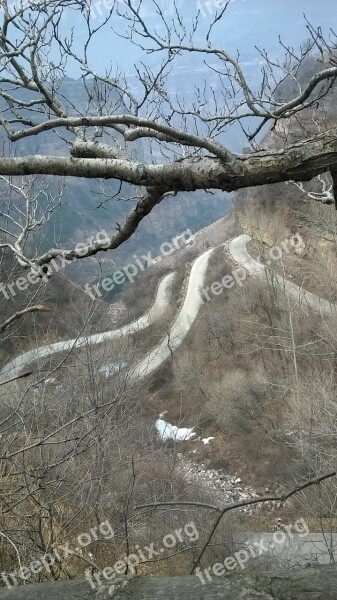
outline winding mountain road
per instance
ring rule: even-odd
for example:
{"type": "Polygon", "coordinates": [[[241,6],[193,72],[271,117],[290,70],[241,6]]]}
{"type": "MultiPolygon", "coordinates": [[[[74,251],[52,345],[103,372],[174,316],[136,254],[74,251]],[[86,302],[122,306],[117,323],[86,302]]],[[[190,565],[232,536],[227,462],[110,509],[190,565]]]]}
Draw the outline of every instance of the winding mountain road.
{"type": "MultiPolygon", "coordinates": [[[[211,248],[198,257],[192,265],[185,297],[181,308],[166,334],[156,347],[134,366],[130,370],[129,376],[132,381],[142,379],[154,371],[177,350],[184,340],[197,317],[201,307],[204,302],[200,293],[205,281],[209,260],[215,248],[211,248]]],[[[172,301],[172,285],[175,273],[165,276],[159,284],[155,301],[150,310],[138,319],[118,329],[50,344],[24,353],[14,359],[4,367],[0,373],[0,382],[19,374],[27,364],[62,351],[68,351],[82,347],[88,344],[93,345],[127,336],[145,329],[162,317],[172,301]]],[[[231,257],[239,266],[244,268],[250,275],[266,281],[268,277],[267,267],[252,258],[247,252],[247,244],[252,238],[248,235],[240,235],[229,242],[228,246],[231,257]]],[[[309,307],[327,316],[331,315],[337,309],[334,305],[274,273],[275,278],[287,293],[293,299],[302,307],[309,307]]],[[[117,365],[108,363],[101,368],[108,373],[114,373],[117,365]]]]}
{"type": "MultiPolygon", "coordinates": [[[[327,316],[333,314],[337,308],[334,305],[314,294],[291,282],[274,273],[273,276],[292,299],[296,301],[302,307],[306,306],[327,316]]],[[[251,236],[243,234],[237,237],[229,242],[229,251],[233,260],[246,270],[251,275],[266,281],[268,280],[268,271],[266,266],[252,258],[248,253],[247,248],[247,243],[252,240],[251,236]]],[[[269,279],[270,282],[270,274],[269,279]]]]}
{"type": "Polygon", "coordinates": [[[87,336],[83,336],[72,339],[54,343],[31,350],[22,354],[15,358],[2,369],[0,373],[0,382],[16,376],[20,373],[25,366],[39,359],[64,351],[80,348],[88,344],[93,345],[127,336],[145,329],[162,317],[171,304],[172,294],[172,285],[175,275],[175,271],[165,276],[159,284],[155,300],[149,311],[139,318],[128,324],[118,329],[87,336]]]}
{"type": "Polygon", "coordinates": [[[168,358],[173,354],[182,343],[195,320],[204,301],[202,299],[200,292],[203,286],[210,256],[214,251],[214,247],[204,253],[195,260],[192,266],[187,290],[183,304],[169,331],[157,347],[147,354],[131,371],[131,379],[142,379],[154,371],[168,358]]]}

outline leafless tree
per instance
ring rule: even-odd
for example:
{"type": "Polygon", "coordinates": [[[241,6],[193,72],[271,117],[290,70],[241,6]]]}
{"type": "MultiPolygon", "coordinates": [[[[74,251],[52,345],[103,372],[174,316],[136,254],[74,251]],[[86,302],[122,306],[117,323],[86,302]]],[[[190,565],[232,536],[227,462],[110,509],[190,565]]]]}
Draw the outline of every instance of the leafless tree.
{"type": "MultiPolygon", "coordinates": [[[[60,156],[44,155],[1,156],[0,175],[16,186],[11,177],[38,175],[114,179],[135,186],[139,200],[123,223],[117,225],[107,244],[98,241],[88,244],[86,248],[51,248],[40,256],[29,256],[17,248],[17,257],[28,265],[38,268],[58,257],[71,260],[95,255],[102,250],[115,249],[132,235],[140,223],[163,198],[178,192],[211,189],[231,191],[244,187],[292,180],[303,182],[329,171],[336,189],[336,132],[334,126],[285,145],[282,151],[258,146],[257,135],[266,126],[287,122],[314,106],[330,92],[337,75],[335,39],[325,39],[320,28],[307,24],[311,40],[296,52],[284,46],[285,60],[277,63],[261,51],[264,67],[260,89],[257,93],[249,84],[239,57],[230,56],[225,49],[216,47],[213,42],[214,31],[225,17],[229,2],[212,17],[204,42],[200,44],[200,11],[187,26],[182,20],[177,5],[173,4],[173,21],[155,0],[150,3],[161,27],[162,34],[146,19],[145,2],[125,0],[115,3],[98,22],[94,20],[89,4],[78,0],[43,0],[19,8],[4,0],[1,33],[1,62],[0,95],[3,105],[0,123],[14,149],[17,142],[36,135],[43,140],[47,132],[54,132],[63,143],[60,156]],[[158,57],[156,68],[143,62],[136,70],[143,92],[134,92],[128,78],[110,68],[99,74],[90,66],[89,47],[114,16],[118,17],[122,29],[108,35],[122,35],[146,54],[158,57]],[[176,100],[169,88],[169,72],[175,62],[183,55],[192,55],[205,63],[221,84],[220,92],[209,101],[207,89],[197,88],[194,102],[176,100]],[[81,71],[87,100],[85,108],[75,107],[63,97],[61,85],[67,74],[67,64],[77,66],[81,71]],[[226,133],[234,123],[239,123],[250,144],[250,152],[240,155],[231,152],[226,143],[226,133]],[[151,164],[134,159],[133,149],[140,138],[162,153],[162,164],[151,164]],[[77,26],[86,34],[80,51],[76,49],[73,36],[67,37],[62,24],[66,9],[76,16],[77,26]],[[304,84],[300,76],[310,61],[315,63],[304,84]],[[292,84],[291,97],[284,99],[281,84],[292,84]],[[256,125],[251,129],[247,124],[252,117],[256,125]]],[[[27,212],[23,217],[26,223],[17,240],[33,225],[27,212]]]]}
{"type": "Polygon", "coordinates": [[[321,188],[318,192],[314,191],[306,190],[302,182],[295,182],[293,183],[302,193],[305,196],[316,201],[319,201],[326,204],[330,204],[334,203],[333,187],[333,183],[331,179],[328,175],[318,175],[317,179],[317,183],[321,188]]]}
{"type": "MultiPolygon", "coordinates": [[[[259,146],[258,137],[265,127],[283,128],[326,97],[335,83],[337,75],[335,40],[324,40],[320,29],[308,25],[311,42],[297,52],[285,47],[285,62],[276,64],[263,51],[264,72],[258,93],[250,87],[239,59],[213,44],[213,31],[226,16],[227,5],[213,17],[203,43],[199,46],[200,13],[188,25],[184,25],[175,2],[173,23],[155,0],[151,2],[161,25],[161,33],[147,21],[142,0],[117,2],[98,25],[94,23],[88,4],[79,0],[41,0],[29,6],[16,7],[4,0],[0,38],[0,97],[2,104],[0,124],[8,140],[8,147],[0,158],[0,175],[9,197],[1,203],[1,248],[12,252],[20,266],[41,272],[55,259],[70,261],[94,256],[103,251],[115,249],[128,239],[157,204],[178,192],[215,189],[229,191],[269,183],[295,181],[300,186],[314,177],[331,178],[330,196],[337,197],[337,143],[336,126],[324,128],[315,136],[304,133],[296,140],[289,140],[283,149],[259,146]],[[62,188],[60,179],[73,177],[120,181],[122,198],[125,183],[135,187],[136,204],[122,224],[111,224],[110,240],[89,242],[84,248],[50,248],[41,255],[24,245],[28,235],[44,224],[59,205],[62,188]],[[124,25],[127,39],[145,53],[160,57],[155,68],[144,63],[137,71],[142,92],[134,92],[127,78],[111,69],[97,74],[90,65],[89,46],[116,15],[124,25]],[[169,73],[175,61],[186,54],[201,58],[222,83],[219,97],[207,98],[207,90],[197,89],[193,103],[178,101],[169,88],[169,73]],[[69,63],[80,68],[87,100],[84,107],[76,107],[63,95],[62,86],[69,63]],[[32,138],[44,139],[52,131],[62,146],[58,155],[16,155],[17,143],[32,138]],[[225,135],[236,122],[243,128],[250,150],[241,156],[229,150],[225,135]],[[62,26],[65,9],[73,11],[86,36],[80,51],[62,26]],[[151,157],[161,155],[161,163],[135,159],[136,141],[145,139],[151,157]],[[310,53],[317,71],[301,83],[299,73],[310,53]],[[291,81],[296,86],[291,98],[280,98],[280,83],[291,81]],[[54,176],[61,188],[55,191],[54,176]],[[256,126],[245,125],[253,118],[256,126]]],[[[23,557],[30,558],[35,551],[44,552],[79,530],[80,524],[113,515],[128,553],[132,528],[139,527],[133,506],[140,498],[139,509],[181,502],[191,506],[193,501],[180,499],[179,481],[173,481],[174,466],[161,461],[148,463],[157,449],[155,440],[139,426],[138,384],[130,384],[122,374],[115,385],[101,381],[89,350],[87,363],[70,382],[65,376],[61,388],[49,392],[44,379],[14,391],[10,381],[2,386],[0,454],[2,489],[0,496],[2,530],[9,519],[7,535],[23,557]]],[[[198,566],[224,514],[250,501],[222,508],[203,502],[194,504],[218,514],[191,568],[198,566]]],[[[309,486],[334,477],[335,471],[329,470],[289,492],[253,501],[277,500],[281,502],[309,486]]],[[[53,577],[73,577],[77,566],[62,560],[53,573],[53,577]]],[[[33,304],[3,321],[3,331],[23,313],[42,310],[33,304]]],[[[9,570],[17,559],[17,552],[5,556],[9,570]]],[[[77,558],[96,568],[89,554],[77,558]]],[[[297,349],[293,343],[291,360],[295,366],[297,349]]],[[[66,370],[67,362],[58,365],[66,370]]]]}

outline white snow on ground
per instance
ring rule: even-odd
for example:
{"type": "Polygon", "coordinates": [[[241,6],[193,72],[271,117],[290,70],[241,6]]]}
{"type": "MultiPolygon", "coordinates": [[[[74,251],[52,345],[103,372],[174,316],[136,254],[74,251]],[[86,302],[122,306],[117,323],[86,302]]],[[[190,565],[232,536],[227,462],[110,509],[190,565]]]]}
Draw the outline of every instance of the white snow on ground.
{"type": "Polygon", "coordinates": [[[180,428],[165,421],[162,417],[165,413],[161,413],[155,423],[156,428],[158,433],[162,440],[166,440],[171,439],[175,441],[186,441],[191,439],[195,437],[196,433],[194,432],[194,428],[180,428]]]}
{"type": "MultiPolygon", "coordinates": [[[[176,441],[184,441],[192,439],[195,441],[201,441],[205,444],[208,444],[211,440],[215,439],[214,437],[202,438],[199,437],[195,438],[196,434],[194,431],[194,427],[190,428],[179,428],[176,426],[169,423],[163,419],[164,415],[169,411],[163,411],[159,416],[155,424],[158,433],[163,440],[172,439],[176,441]]],[[[193,451],[196,452],[197,450],[193,451]]]]}

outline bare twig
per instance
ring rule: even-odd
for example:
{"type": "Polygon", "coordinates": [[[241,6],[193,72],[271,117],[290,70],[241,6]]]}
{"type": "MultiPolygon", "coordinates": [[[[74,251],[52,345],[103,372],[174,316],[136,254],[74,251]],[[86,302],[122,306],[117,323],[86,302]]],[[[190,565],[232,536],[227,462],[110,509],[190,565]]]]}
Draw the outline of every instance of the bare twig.
{"type": "Polygon", "coordinates": [[[229,504],[224,507],[220,507],[204,503],[184,501],[170,502],[162,502],[145,504],[136,506],[135,509],[138,510],[146,508],[155,508],[167,506],[195,506],[201,508],[206,508],[211,510],[215,510],[218,514],[213,524],[210,532],[199,554],[192,567],[191,574],[192,574],[199,564],[221,520],[226,513],[239,508],[256,504],[273,501],[284,502],[292,496],[305,489],[337,475],[336,470],[334,470],[322,474],[301,484],[299,484],[291,490],[283,494],[266,496],[241,501],[229,504]]]}
{"type": "Polygon", "coordinates": [[[2,333],[11,325],[17,320],[29,313],[36,312],[48,312],[52,309],[44,305],[35,305],[22,310],[17,312],[7,319],[1,324],[0,325],[0,333],[2,333]]]}

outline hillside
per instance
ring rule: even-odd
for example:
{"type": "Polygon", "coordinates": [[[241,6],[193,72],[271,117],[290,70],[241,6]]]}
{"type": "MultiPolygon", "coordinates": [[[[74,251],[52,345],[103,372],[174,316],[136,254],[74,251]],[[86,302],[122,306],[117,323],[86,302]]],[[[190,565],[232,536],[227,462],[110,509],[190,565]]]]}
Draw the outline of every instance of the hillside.
{"type": "Polygon", "coordinates": [[[21,268],[14,262],[12,254],[8,252],[2,254],[1,265],[1,274],[0,307],[2,320],[6,319],[16,311],[23,310],[31,303],[27,298],[27,292],[30,292],[39,304],[43,304],[49,308],[50,312],[38,315],[32,314],[16,324],[11,330],[3,336],[0,351],[0,360],[3,365],[9,358],[35,346],[52,342],[67,337],[72,332],[75,336],[82,328],[90,325],[90,327],[106,329],[112,326],[116,319],[116,314],[110,310],[110,307],[97,299],[94,303],[78,284],[71,280],[63,269],[56,273],[49,279],[42,280],[35,284],[30,284],[26,290],[21,290],[16,286],[16,282],[27,275],[27,271],[21,268]],[[8,287],[12,282],[14,295],[8,287]]]}
{"type": "MultiPolygon", "coordinates": [[[[269,327],[275,337],[280,326],[288,331],[287,315],[281,315],[266,287],[250,278],[243,288],[225,292],[204,305],[184,344],[145,383],[148,399],[144,408],[152,420],[162,411],[167,411],[167,421],[186,427],[195,427],[201,436],[213,440],[208,444],[187,442],[182,445],[188,459],[242,478],[257,489],[279,485],[310,472],[311,467],[297,452],[295,443],[281,443],[290,424],[284,414],[279,405],[280,395],[261,381],[274,380],[291,369],[285,346],[272,358],[273,342],[269,339],[265,349],[259,340],[259,327],[269,327]]],[[[234,194],[231,214],[196,232],[193,247],[179,250],[137,275],[135,282],[121,286],[116,293],[104,295],[104,299],[112,302],[111,309],[98,299],[90,319],[90,331],[103,331],[121,326],[142,315],[153,302],[158,283],[167,273],[177,270],[172,311],[181,304],[193,259],[209,248],[217,248],[210,263],[205,284],[220,280],[234,268],[231,257],[220,247],[225,241],[242,233],[250,234],[253,240],[248,247],[251,256],[259,256],[262,243],[265,250],[299,233],[305,246],[299,250],[295,247],[282,258],[282,267],[277,262],[272,266],[276,272],[333,302],[337,300],[337,289],[332,276],[337,265],[335,247],[337,219],[333,207],[323,205],[308,198],[294,185],[281,184],[243,190],[234,194]]],[[[88,320],[91,307],[90,297],[66,281],[62,272],[45,286],[40,299],[57,298],[51,304],[54,312],[52,320],[45,317],[40,326],[48,328],[48,338],[45,333],[38,334],[36,344],[71,336],[67,323],[72,319],[72,330],[76,335],[83,325],[83,315],[74,319],[79,305],[87,306],[88,320]],[[57,314],[56,306],[66,308],[67,320],[57,314]]],[[[161,323],[135,339],[129,350],[136,359],[159,338],[161,323]]],[[[329,125],[334,118],[335,93],[334,89],[322,107],[329,125]]],[[[282,144],[284,132],[281,126],[262,141],[262,145],[282,144]]],[[[300,314],[296,323],[299,344],[310,338],[311,324],[304,330],[300,314]]],[[[300,126],[296,119],[286,135],[300,136],[300,126]]],[[[307,191],[318,189],[320,184],[306,184],[307,191]]],[[[301,358],[304,378],[309,365],[301,358]]],[[[330,362],[322,366],[321,379],[325,368],[331,368],[330,362]]],[[[315,340],[315,352],[323,351],[315,340]]],[[[315,326],[325,327],[314,318],[315,326]]],[[[304,115],[306,125],[311,116],[304,115]]],[[[165,225],[158,235],[164,235],[165,225]]],[[[183,212],[178,220],[183,223],[183,212]]],[[[21,337],[28,335],[25,328],[21,337]]]]}
{"type": "MultiPolygon", "coordinates": [[[[202,437],[213,439],[207,446],[193,441],[184,443],[183,452],[192,460],[240,477],[258,489],[274,488],[310,474],[323,465],[323,449],[317,447],[335,434],[326,422],[309,452],[307,440],[303,439],[296,429],[300,427],[291,395],[294,359],[298,351],[296,361],[298,394],[303,395],[302,422],[308,419],[306,401],[312,402],[308,389],[314,385],[319,396],[330,395],[334,389],[335,353],[328,349],[334,335],[334,321],[327,322],[312,312],[307,320],[296,309],[291,317],[285,306],[281,291],[250,278],[242,286],[225,292],[204,305],[183,346],[176,351],[171,361],[162,366],[149,383],[150,407],[156,412],[167,411],[166,420],[184,427],[195,427],[202,437]],[[289,350],[290,335],[295,336],[293,352],[289,350]],[[306,355],[301,352],[302,345],[311,348],[306,355]],[[324,381],[329,381],[329,392],[324,385],[324,381]]],[[[273,271],[334,304],[337,300],[337,289],[334,275],[337,265],[337,257],[335,248],[337,218],[334,206],[315,201],[292,183],[248,189],[234,193],[232,215],[197,233],[199,251],[221,243],[241,233],[248,233],[254,239],[248,246],[249,253],[255,257],[286,241],[299,238],[300,244],[289,245],[290,250],[271,266],[273,271]]],[[[218,248],[211,261],[206,282],[221,281],[222,277],[234,269],[229,253],[218,248]]],[[[335,119],[335,87],[321,107],[328,128],[335,119]]],[[[292,123],[286,135],[299,139],[302,126],[309,126],[311,113],[292,123]]],[[[262,146],[283,144],[284,130],[281,126],[262,141],[262,146]]],[[[321,183],[315,182],[304,185],[306,192],[321,191],[321,183]]],[[[319,409],[328,417],[333,406],[319,409]]]]}
{"type": "MultiPolygon", "coordinates": [[[[197,3],[194,21],[184,0],[162,6],[159,0],[116,3],[100,25],[95,3],[42,0],[9,19],[5,5],[0,26],[3,75],[0,84],[0,120],[3,154],[0,158],[0,540],[0,598],[67,597],[175,598],[295,600],[306,597],[321,600],[336,598],[337,522],[336,454],[337,450],[337,53],[337,34],[324,39],[322,29],[290,22],[300,6],[288,0],[273,10],[273,0],[229,0],[212,21],[213,2],[197,3]],[[279,16],[285,38],[278,52],[269,44],[279,16]],[[310,36],[297,51],[290,44],[307,30],[310,36]],[[134,98],[127,78],[117,72],[123,62],[138,97],[134,98]],[[232,57],[214,45],[227,37],[232,57]],[[270,47],[246,49],[252,38],[270,47]],[[109,72],[104,59],[111,53],[113,64],[109,72]],[[242,52],[232,47],[243,35],[242,52]],[[99,75],[90,67],[101,60],[99,75]],[[273,22],[263,38],[263,25],[273,22]],[[131,54],[123,54],[128,39],[131,54]]],[[[307,0],[308,14],[316,19],[328,0],[307,0]]],[[[321,27],[330,25],[325,13],[321,27]]]]}

